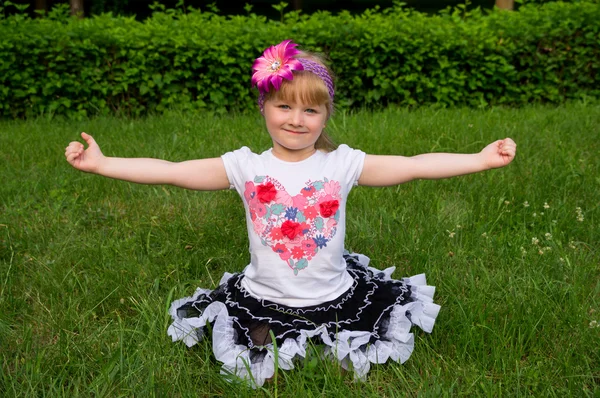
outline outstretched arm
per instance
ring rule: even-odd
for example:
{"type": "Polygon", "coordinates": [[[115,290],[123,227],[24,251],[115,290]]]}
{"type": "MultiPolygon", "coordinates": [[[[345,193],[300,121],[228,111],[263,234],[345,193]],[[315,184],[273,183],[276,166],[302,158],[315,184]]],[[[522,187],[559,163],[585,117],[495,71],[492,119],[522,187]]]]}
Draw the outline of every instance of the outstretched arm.
{"type": "Polygon", "coordinates": [[[428,153],[411,157],[395,156],[385,156],[367,155],[365,159],[362,173],[358,181],[360,185],[373,186],[387,186],[396,185],[416,179],[438,179],[473,173],[490,169],[506,166],[513,160],[516,154],[516,144],[512,139],[507,138],[492,143],[485,147],[480,153],[473,154],[428,153]]]}
{"type": "Polygon", "coordinates": [[[90,134],[82,133],[81,135],[88,145],[88,149],[84,149],[84,145],[80,142],[75,141],[70,143],[65,152],[66,160],[75,168],[82,171],[93,173],[112,178],[143,184],[166,184],[194,190],[213,190],[226,189],[230,186],[222,159],[216,158],[193,160],[176,163],[163,160],[146,158],[123,158],[107,157],[103,155],[98,145],[90,134]]]}

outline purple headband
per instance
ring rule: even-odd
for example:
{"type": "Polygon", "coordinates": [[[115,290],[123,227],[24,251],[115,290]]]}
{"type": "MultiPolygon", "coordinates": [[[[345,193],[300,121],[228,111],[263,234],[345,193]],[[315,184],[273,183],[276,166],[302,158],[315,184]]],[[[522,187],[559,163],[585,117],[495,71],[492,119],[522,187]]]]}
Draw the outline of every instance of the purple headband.
{"type": "Polygon", "coordinates": [[[276,90],[280,89],[283,79],[289,80],[293,80],[293,70],[305,70],[313,73],[319,77],[324,83],[328,90],[331,101],[329,109],[330,116],[333,112],[334,87],[332,78],[325,67],[321,64],[306,58],[293,58],[300,52],[294,48],[298,45],[290,41],[292,40],[286,40],[275,46],[271,46],[264,51],[263,55],[255,60],[253,67],[252,86],[256,85],[259,90],[258,104],[262,113],[264,106],[265,94],[270,91],[270,85],[276,90]]]}

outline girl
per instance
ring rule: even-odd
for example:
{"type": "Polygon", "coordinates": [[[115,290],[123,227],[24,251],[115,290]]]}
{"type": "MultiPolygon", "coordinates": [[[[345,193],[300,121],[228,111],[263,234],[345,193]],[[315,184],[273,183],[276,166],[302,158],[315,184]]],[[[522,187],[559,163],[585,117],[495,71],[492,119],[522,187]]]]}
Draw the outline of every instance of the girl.
{"type": "Polygon", "coordinates": [[[272,148],[257,155],[245,147],[225,154],[219,158],[193,160],[177,163],[154,159],[132,159],[105,157],[92,136],[81,133],[89,148],[78,142],[70,142],[65,154],[67,161],[77,169],[127,181],[149,184],[168,184],[195,190],[237,189],[245,206],[251,258],[243,272],[224,275],[218,288],[213,291],[199,288],[192,296],[175,301],[169,310],[174,320],[167,332],[174,340],[183,340],[189,347],[198,342],[206,332],[207,322],[212,324],[213,353],[223,364],[222,373],[234,374],[259,387],[274,374],[275,367],[293,369],[295,357],[304,358],[309,338],[323,344],[325,354],[340,361],[344,369],[352,368],[357,378],[364,379],[372,363],[385,363],[389,358],[401,362],[407,360],[413,349],[412,324],[430,333],[440,307],[432,302],[434,287],[427,286],[424,274],[398,280],[390,278],[395,267],[380,271],[368,266],[369,258],[360,254],[351,254],[344,250],[346,200],[353,185],[390,186],[416,179],[435,179],[456,176],[506,166],[515,156],[516,144],[509,138],[492,143],[476,154],[453,154],[433,153],[410,157],[369,155],[344,145],[335,148],[323,130],[334,109],[334,87],[329,69],[316,56],[296,50],[296,44],[288,40],[266,50],[254,63],[252,82],[259,90],[259,106],[273,143],[272,148]],[[278,357],[275,363],[275,345],[278,357]]]}

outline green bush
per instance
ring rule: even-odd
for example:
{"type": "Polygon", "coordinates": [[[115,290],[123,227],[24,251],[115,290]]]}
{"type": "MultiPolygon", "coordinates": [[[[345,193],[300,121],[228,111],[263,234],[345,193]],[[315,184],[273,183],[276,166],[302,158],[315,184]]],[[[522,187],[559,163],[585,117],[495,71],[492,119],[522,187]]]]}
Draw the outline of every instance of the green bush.
{"type": "Polygon", "coordinates": [[[24,117],[43,114],[62,114],[70,117],[112,113],[135,115],[176,107],[186,109],[239,110],[255,106],[255,94],[250,86],[251,62],[269,45],[291,37],[304,48],[327,53],[338,78],[336,103],[346,107],[370,107],[388,104],[415,105],[435,103],[445,106],[484,106],[502,104],[514,106],[532,102],[560,103],[566,100],[600,96],[600,5],[595,1],[522,6],[518,12],[495,11],[489,14],[460,8],[430,17],[398,6],[384,11],[372,10],[357,16],[345,12],[335,15],[323,12],[307,16],[294,12],[286,14],[281,21],[272,21],[254,14],[227,17],[195,10],[185,14],[178,11],[162,10],[143,22],[108,14],[81,20],[69,18],[60,9],[46,18],[34,19],[16,15],[0,19],[0,117],[24,117]]]}

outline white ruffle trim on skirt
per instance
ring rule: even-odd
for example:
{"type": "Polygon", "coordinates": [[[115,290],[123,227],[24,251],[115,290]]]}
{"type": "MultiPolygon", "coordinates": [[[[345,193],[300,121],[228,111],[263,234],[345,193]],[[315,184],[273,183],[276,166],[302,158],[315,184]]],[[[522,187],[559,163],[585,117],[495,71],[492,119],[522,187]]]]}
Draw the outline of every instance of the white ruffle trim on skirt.
{"type": "MultiPolygon", "coordinates": [[[[425,273],[401,280],[411,287],[411,297],[415,300],[402,305],[394,305],[389,316],[389,323],[382,338],[370,344],[372,332],[339,330],[332,340],[324,324],[312,330],[302,330],[297,338],[287,338],[277,349],[278,367],[286,371],[294,368],[293,359],[305,357],[309,339],[316,336],[320,338],[325,345],[325,355],[338,359],[344,369],[355,371],[355,379],[365,380],[372,363],[379,364],[384,363],[390,359],[402,363],[410,357],[414,346],[414,337],[410,330],[412,325],[418,326],[427,333],[431,332],[440,309],[439,305],[433,303],[435,287],[426,285],[425,273]]],[[[213,351],[217,360],[223,363],[221,373],[234,375],[249,382],[255,388],[263,385],[265,380],[274,376],[276,358],[273,343],[266,345],[266,355],[260,362],[252,363],[250,358],[251,350],[246,346],[237,344],[237,331],[233,328],[234,317],[230,316],[224,303],[215,301],[208,305],[199,317],[191,318],[182,318],[177,315],[177,309],[186,303],[195,300],[203,294],[210,294],[210,290],[198,288],[192,297],[180,299],[172,303],[169,312],[174,321],[167,330],[173,341],[182,340],[189,348],[197,343],[203,336],[206,323],[213,323],[212,334],[213,351]]],[[[394,267],[382,271],[369,267],[375,274],[385,274],[382,279],[389,279],[394,267]]],[[[221,281],[227,280],[232,274],[227,274],[221,281]]]]}

